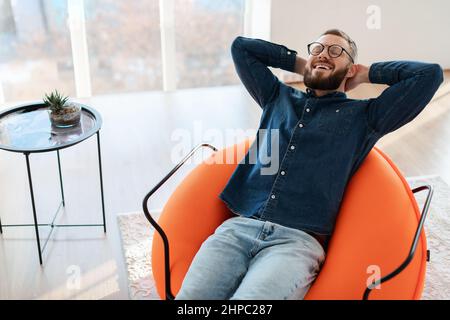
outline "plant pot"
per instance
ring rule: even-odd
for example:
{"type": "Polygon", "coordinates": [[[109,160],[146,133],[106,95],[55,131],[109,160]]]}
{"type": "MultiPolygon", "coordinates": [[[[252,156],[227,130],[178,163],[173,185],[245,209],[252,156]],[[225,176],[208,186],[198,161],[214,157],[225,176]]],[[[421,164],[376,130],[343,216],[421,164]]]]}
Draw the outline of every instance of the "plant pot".
{"type": "Polygon", "coordinates": [[[49,110],[49,116],[52,126],[60,128],[64,128],[76,126],[80,123],[81,115],[81,105],[74,103],[68,103],[58,111],[49,110]]]}

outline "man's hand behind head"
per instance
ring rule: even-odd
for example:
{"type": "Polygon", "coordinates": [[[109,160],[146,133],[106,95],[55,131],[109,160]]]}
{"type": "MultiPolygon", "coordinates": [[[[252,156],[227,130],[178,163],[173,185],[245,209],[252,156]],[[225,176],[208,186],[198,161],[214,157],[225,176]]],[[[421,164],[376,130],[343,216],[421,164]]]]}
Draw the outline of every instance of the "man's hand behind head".
{"type": "Polygon", "coordinates": [[[351,67],[357,69],[353,72],[355,72],[354,76],[351,77],[346,80],[345,88],[345,92],[355,89],[358,86],[363,83],[370,83],[369,76],[369,72],[370,68],[361,64],[356,64],[351,67]]]}

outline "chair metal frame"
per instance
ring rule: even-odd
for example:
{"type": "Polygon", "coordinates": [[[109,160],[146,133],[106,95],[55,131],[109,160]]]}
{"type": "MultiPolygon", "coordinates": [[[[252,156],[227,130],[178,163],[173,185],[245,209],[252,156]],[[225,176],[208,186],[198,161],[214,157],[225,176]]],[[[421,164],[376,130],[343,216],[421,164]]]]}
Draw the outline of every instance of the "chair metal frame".
{"type": "MultiPolygon", "coordinates": [[[[218,149],[207,143],[202,143],[193,148],[189,154],[188,154],[154,187],[150,190],[144,198],[142,203],[145,216],[161,237],[163,241],[164,251],[165,288],[166,297],[167,301],[176,299],[171,290],[170,266],[169,241],[165,232],[151,215],[148,208],[148,202],[151,196],[185,163],[185,162],[194,155],[196,151],[203,147],[207,147],[216,152],[218,149]]],[[[409,253],[404,261],[395,270],[383,277],[375,281],[371,284],[367,286],[362,296],[362,300],[368,300],[371,292],[376,287],[400,274],[409,264],[412,260],[416,251],[418,242],[428,213],[430,204],[433,194],[433,187],[430,185],[424,185],[412,189],[413,194],[424,190],[428,190],[427,195],[417,228],[411,245],[409,253]]],[[[430,261],[430,251],[427,249],[427,261],[430,261]]]]}

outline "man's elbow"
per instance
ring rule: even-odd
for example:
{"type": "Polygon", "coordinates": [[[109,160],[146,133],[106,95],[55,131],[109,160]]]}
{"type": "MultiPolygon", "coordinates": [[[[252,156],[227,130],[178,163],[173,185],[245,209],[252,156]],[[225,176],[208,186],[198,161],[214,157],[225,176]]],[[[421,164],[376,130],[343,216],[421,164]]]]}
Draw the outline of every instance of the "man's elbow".
{"type": "Polygon", "coordinates": [[[420,88],[427,98],[424,98],[428,103],[433,97],[438,90],[440,86],[444,80],[444,75],[443,70],[439,64],[435,63],[429,63],[424,70],[423,76],[421,83],[422,83],[420,88]]]}
{"type": "Polygon", "coordinates": [[[432,78],[434,83],[435,83],[437,88],[443,83],[444,79],[444,73],[442,68],[439,64],[435,63],[430,65],[430,74],[432,78]]]}
{"type": "Polygon", "coordinates": [[[231,52],[233,56],[236,52],[243,50],[242,49],[242,43],[244,38],[241,36],[237,36],[233,41],[231,45],[231,52]]]}

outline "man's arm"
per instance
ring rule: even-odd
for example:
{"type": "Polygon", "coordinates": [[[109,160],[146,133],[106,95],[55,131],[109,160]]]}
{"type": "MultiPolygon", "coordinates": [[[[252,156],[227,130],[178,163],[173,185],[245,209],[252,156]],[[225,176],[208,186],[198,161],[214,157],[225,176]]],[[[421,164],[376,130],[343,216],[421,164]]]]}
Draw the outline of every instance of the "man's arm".
{"type": "Polygon", "coordinates": [[[428,104],[443,81],[443,72],[441,67],[437,64],[426,63],[414,61],[391,61],[387,62],[380,62],[372,64],[369,68],[363,66],[359,66],[359,71],[355,77],[359,77],[359,83],[366,82],[381,84],[385,84],[390,86],[377,98],[369,99],[369,103],[367,109],[367,117],[368,125],[379,134],[384,135],[396,130],[414,119],[425,107],[428,104]]]}
{"type": "Polygon", "coordinates": [[[237,73],[247,90],[257,103],[264,109],[265,106],[278,96],[279,90],[281,83],[268,67],[278,68],[292,72],[300,71],[305,68],[303,67],[300,58],[297,58],[297,51],[288,49],[285,46],[258,39],[247,38],[239,36],[233,42],[231,48],[232,57],[234,62],[237,73]]]}

